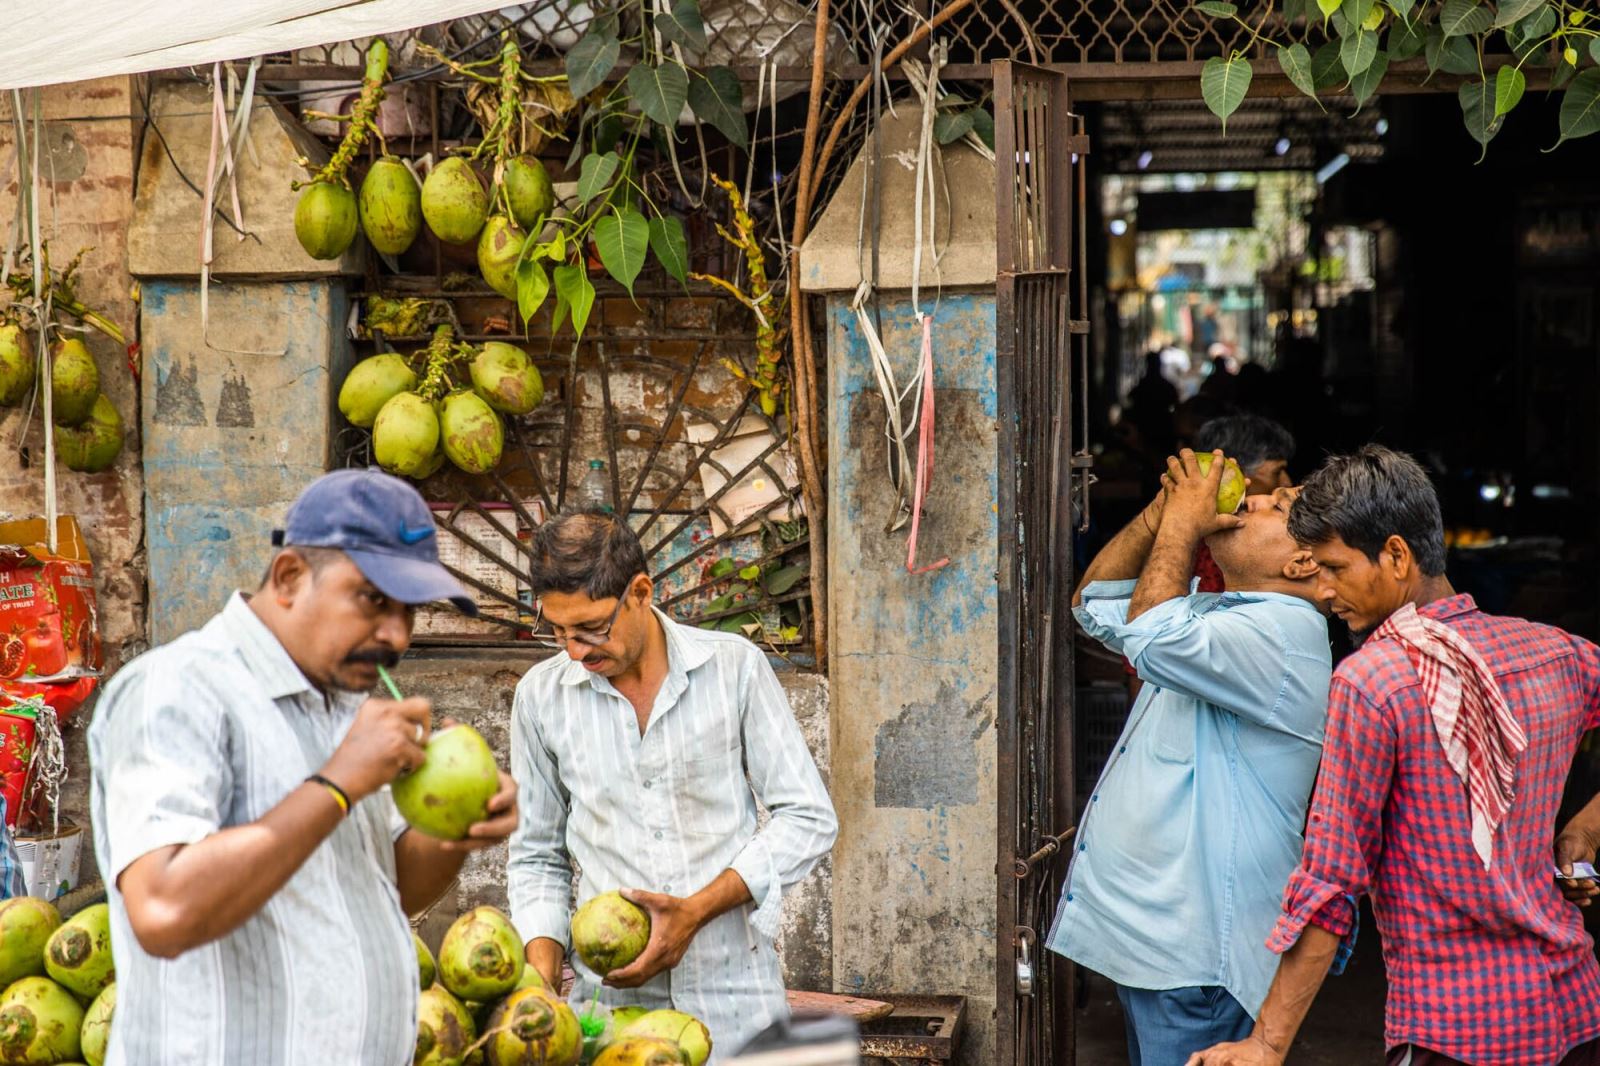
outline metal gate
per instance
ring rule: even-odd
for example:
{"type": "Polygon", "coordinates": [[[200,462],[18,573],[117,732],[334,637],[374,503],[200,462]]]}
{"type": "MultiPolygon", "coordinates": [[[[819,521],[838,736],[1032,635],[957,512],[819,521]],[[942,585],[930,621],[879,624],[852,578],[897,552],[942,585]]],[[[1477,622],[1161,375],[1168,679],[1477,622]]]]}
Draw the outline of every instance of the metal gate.
{"type": "Polygon", "coordinates": [[[994,64],[997,215],[997,367],[999,410],[999,633],[997,1061],[1006,1066],[1067,1066],[1074,1062],[1072,966],[1043,949],[1065,873],[1074,817],[1072,617],[1073,534],[1088,518],[1089,458],[1085,434],[1087,390],[1086,279],[1083,244],[1086,138],[1081,118],[1071,113],[1065,74],[1003,60],[994,64]]]}

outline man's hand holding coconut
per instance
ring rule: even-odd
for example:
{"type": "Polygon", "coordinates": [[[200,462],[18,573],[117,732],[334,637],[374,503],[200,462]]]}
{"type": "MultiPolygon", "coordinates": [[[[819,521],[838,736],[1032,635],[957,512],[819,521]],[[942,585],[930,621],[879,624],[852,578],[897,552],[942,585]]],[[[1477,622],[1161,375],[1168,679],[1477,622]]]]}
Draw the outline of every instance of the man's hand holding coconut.
{"type": "Polygon", "coordinates": [[[447,599],[470,614],[474,604],[438,561],[432,513],[413,487],[378,471],[343,470],[316,480],[292,506],[266,574],[254,595],[237,594],[209,624],[131,662],[108,684],[89,731],[96,855],[107,886],[119,991],[108,1062],[395,1063],[411,1061],[417,1033],[418,957],[406,918],[436,900],[457,874],[466,853],[506,838],[517,823],[514,784],[467,726],[430,731],[431,707],[427,700],[366,698],[410,644],[414,605],[447,599]]]}
{"type": "Polygon", "coordinates": [[[653,586],[638,538],[620,518],[599,511],[557,516],[538,529],[530,549],[530,583],[540,606],[541,637],[559,653],[539,664],[519,684],[513,708],[511,758],[523,818],[508,851],[508,885],[513,921],[526,944],[527,960],[553,985],[570,946],[577,980],[571,999],[585,1008],[594,996],[614,1012],[634,1008],[690,1014],[708,1029],[708,1054],[728,1054],[788,1012],[774,944],[783,896],[831,847],[838,826],[832,805],[774,672],[759,649],[741,636],[681,626],[651,605],[653,586]],[[757,830],[757,803],[772,813],[769,823],[757,830]],[[573,913],[573,866],[582,871],[573,913]]]}

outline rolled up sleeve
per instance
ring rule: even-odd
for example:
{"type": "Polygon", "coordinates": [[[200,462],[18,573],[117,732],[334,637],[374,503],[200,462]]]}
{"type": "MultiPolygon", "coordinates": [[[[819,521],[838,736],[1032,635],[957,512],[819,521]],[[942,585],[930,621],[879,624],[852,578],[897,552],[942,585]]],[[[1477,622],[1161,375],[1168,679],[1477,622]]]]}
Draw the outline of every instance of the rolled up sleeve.
{"type": "Polygon", "coordinates": [[[519,688],[514,701],[511,728],[511,771],[518,788],[519,823],[508,845],[507,886],[512,921],[524,943],[544,937],[568,947],[572,901],[571,894],[572,868],[565,841],[569,798],[560,781],[557,763],[540,736],[531,697],[525,688],[519,688]]]}
{"type": "Polygon", "coordinates": [[[96,714],[91,732],[91,759],[104,794],[104,825],[95,827],[104,836],[110,869],[102,872],[111,883],[138,858],[162,848],[196,843],[222,828],[226,803],[233,789],[226,713],[203,686],[186,686],[180,694],[174,687],[153,684],[143,674],[135,674],[109,694],[96,714]]]}
{"type": "Polygon", "coordinates": [[[1280,725],[1274,717],[1290,687],[1324,683],[1329,675],[1326,663],[1290,649],[1281,629],[1247,602],[1221,610],[1212,596],[1174,598],[1154,606],[1130,622],[1126,617],[1135,582],[1097,582],[1087,587],[1075,615],[1091,636],[1127,658],[1141,679],[1160,688],[1172,690],[1267,725],[1280,725]]]}
{"type": "Polygon", "coordinates": [[[776,675],[759,651],[752,649],[745,671],[741,728],[746,771],[755,794],[772,818],[738,853],[730,866],[743,880],[757,906],[751,920],[753,927],[769,939],[777,936],[783,892],[800,881],[832,847],[839,827],[833,805],[776,675]]]}
{"type": "Polygon", "coordinates": [[[1309,923],[1340,937],[1343,943],[1334,971],[1341,971],[1356,938],[1359,899],[1370,890],[1382,853],[1382,817],[1395,767],[1396,735],[1389,715],[1366,700],[1351,684],[1335,677],[1331,692],[1326,743],[1305,837],[1302,860],[1288,882],[1279,919],[1266,943],[1271,950],[1281,954],[1295,944],[1309,923]]]}

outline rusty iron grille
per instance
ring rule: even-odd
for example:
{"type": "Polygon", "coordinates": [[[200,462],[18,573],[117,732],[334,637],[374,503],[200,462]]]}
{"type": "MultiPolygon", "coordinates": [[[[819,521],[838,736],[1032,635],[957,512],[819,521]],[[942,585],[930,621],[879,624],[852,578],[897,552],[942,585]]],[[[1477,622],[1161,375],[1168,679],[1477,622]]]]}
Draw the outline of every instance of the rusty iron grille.
{"type": "MultiPolygon", "coordinates": [[[[385,277],[384,295],[437,302],[438,315],[456,319],[462,340],[516,342],[532,354],[545,382],[545,401],[527,416],[507,417],[504,458],[492,474],[474,477],[448,466],[419,485],[435,509],[447,566],[470,588],[484,614],[473,623],[447,615],[418,629],[418,644],[492,644],[531,636],[532,598],[525,586],[528,533],[547,516],[579,506],[578,487],[591,459],[604,463],[607,495],[640,536],[657,589],[656,604],[681,622],[744,631],[767,650],[808,664],[811,638],[808,569],[809,532],[801,510],[784,419],[763,414],[755,390],[730,372],[724,360],[740,365],[754,345],[753,324],[741,306],[698,285],[690,296],[668,279],[645,277],[630,296],[598,278],[594,315],[581,343],[574,344],[569,324],[552,338],[548,308],[534,319],[527,337],[510,334],[510,304],[485,289],[440,290],[427,277],[385,277]]],[[[339,463],[370,464],[370,435],[351,427],[339,437],[339,463]]],[[[374,337],[359,345],[358,356],[381,350],[412,351],[425,345],[427,336],[374,337]]]]}
{"type": "Polygon", "coordinates": [[[1080,117],[1071,114],[1065,75],[1021,64],[995,63],[997,242],[997,337],[999,410],[1012,413],[1002,421],[998,456],[1000,476],[1000,709],[998,729],[998,1061],[1013,1066],[1063,1066],[1073,1061],[1072,967],[1043,949],[1060,891],[1073,812],[1072,537],[1087,515],[1087,447],[1074,437],[1088,422],[1073,406],[1086,401],[1087,388],[1073,377],[1087,368],[1087,323],[1071,317],[1072,306],[1085,307],[1084,292],[1072,297],[1073,270],[1084,285],[1082,240],[1087,142],[1080,117]]]}

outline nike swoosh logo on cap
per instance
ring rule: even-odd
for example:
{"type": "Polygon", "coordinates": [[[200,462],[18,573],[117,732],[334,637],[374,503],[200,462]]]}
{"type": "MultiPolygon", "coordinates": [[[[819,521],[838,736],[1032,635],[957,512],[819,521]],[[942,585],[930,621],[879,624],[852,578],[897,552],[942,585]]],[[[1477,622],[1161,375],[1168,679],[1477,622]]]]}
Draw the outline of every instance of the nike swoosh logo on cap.
{"type": "Polygon", "coordinates": [[[414,529],[408,527],[402,523],[399,530],[399,537],[405,545],[414,545],[434,535],[435,527],[431,526],[414,529]]]}

